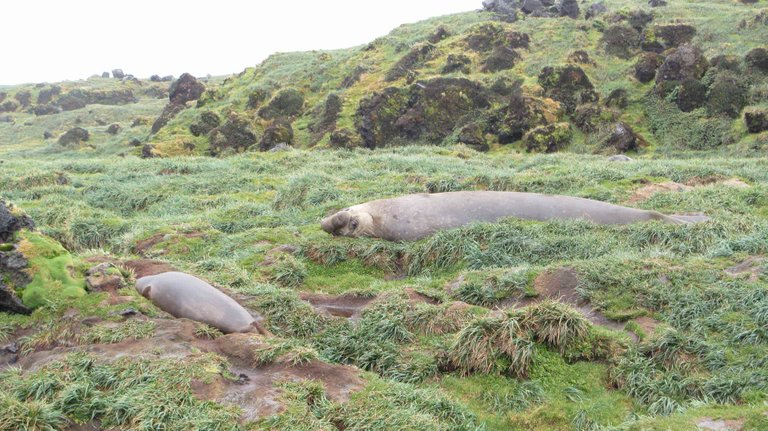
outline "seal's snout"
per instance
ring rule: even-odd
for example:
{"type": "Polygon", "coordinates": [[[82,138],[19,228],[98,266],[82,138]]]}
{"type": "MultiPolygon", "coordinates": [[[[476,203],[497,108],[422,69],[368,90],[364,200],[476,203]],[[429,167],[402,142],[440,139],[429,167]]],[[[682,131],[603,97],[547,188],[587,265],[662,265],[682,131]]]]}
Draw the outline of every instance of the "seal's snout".
{"type": "Polygon", "coordinates": [[[324,218],[321,222],[321,228],[325,231],[333,235],[337,235],[337,231],[348,223],[349,219],[349,214],[345,211],[341,211],[331,216],[324,218]]]}

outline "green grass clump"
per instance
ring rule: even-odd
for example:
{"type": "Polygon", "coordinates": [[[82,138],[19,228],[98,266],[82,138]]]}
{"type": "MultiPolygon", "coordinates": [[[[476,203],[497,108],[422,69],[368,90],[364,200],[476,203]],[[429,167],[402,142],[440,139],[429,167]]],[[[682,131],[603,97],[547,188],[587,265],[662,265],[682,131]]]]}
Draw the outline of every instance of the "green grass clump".
{"type": "Polygon", "coordinates": [[[90,344],[105,343],[105,344],[118,343],[127,340],[135,340],[152,337],[155,333],[156,323],[153,321],[144,321],[132,319],[124,322],[103,324],[93,326],[88,332],[82,336],[82,342],[90,344]]]}
{"type": "Polygon", "coordinates": [[[64,249],[59,243],[38,233],[25,231],[21,233],[18,249],[29,262],[30,273],[33,280],[24,288],[21,297],[25,305],[31,308],[39,307],[68,298],[79,297],[85,295],[85,284],[82,276],[73,276],[75,262],[71,254],[64,249]]]}
{"type": "Polygon", "coordinates": [[[465,273],[457,288],[453,289],[451,293],[453,298],[472,304],[488,307],[512,296],[522,297],[527,296],[527,291],[532,278],[529,270],[516,268],[511,270],[474,271],[465,273]]]}

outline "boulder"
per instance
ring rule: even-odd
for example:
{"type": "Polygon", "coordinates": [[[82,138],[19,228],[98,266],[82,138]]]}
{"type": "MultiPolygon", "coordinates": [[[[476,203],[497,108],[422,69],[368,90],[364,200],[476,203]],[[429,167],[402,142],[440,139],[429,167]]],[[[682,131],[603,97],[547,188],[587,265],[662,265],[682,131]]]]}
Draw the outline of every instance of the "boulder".
{"type": "Polygon", "coordinates": [[[86,284],[90,292],[108,292],[116,294],[118,290],[127,286],[126,282],[119,269],[112,264],[104,262],[92,267],[86,271],[86,284]]]}
{"type": "Polygon", "coordinates": [[[107,133],[113,135],[115,135],[119,133],[122,129],[120,125],[116,123],[109,125],[108,128],[106,130],[107,133]]]}
{"type": "Polygon", "coordinates": [[[450,33],[443,26],[439,26],[427,39],[428,42],[432,44],[436,44],[446,38],[450,36],[450,33]]]}
{"type": "Polygon", "coordinates": [[[13,112],[17,110],[19,106],[18,102],[14,100],[7,100],[2,103],[0,103],[0,113],[7,112],[13,112]]]}
{"type": "Polygon", "coordinates": [[[624,122],[617,122],[610,127],[609,132],[605,140],[605,144],[619,152],[623,152],[637,150],[643,140],[638,137],[629,125],[624,122]]]}
{"type": "Polygon", "coordinates": [[[31,313],[30,309],[23,305],[22,301],[18,297],[10,286],[5,285],[1,280],[0,282],[0,312],[23,314],[27,315],[31,313]]]}
{"type": "Polygon", "coordinates": [[[483,23],[473,29],[469,36],[466,39],[467,45],[470,50],[477,52],[488,52],[496,46],[504,42],[504,28],[495,23],[483,23]]]}
{"type": "MultiPolygon", "coordinates": [[[[484,10],[497,14],[501,20],[508,22],[512,22],[516,21],[519,1],[517,0],[484,0],[482,3],[484,10]]],[[[526,4],[526,1],[522,2],[526,4]]]]}
{"type": "Polygon", "coordinates": [[[577,105],[584,103],[595,102],[599,100],[598,94],[594,91],[594,87],[584,71],[577,65],[569,64],[569,65],[553,67],[549,66],[543,68],[538,77],[538,81],[544,90],[546,95],[551,98],[560,102],[567,113],[572,113],[575,109],[577,105]]]}
{"type": "Polygon", "coordinates": [[[273,149],[279,145],[279,144],[292,145],[294,134],[291,125],[288,121],[280,120],[276,120],[265,129],[262,138],[259,143],[259,151],[268,151],[273,149]]]}
{"type": "Polygon", "coordinates": [[[108,78],[110,77],[110,73],[105,71],[106,72],[102,72],[101,77],[102,78],[108,78]]]}
{"type": "Polygon", "coordinates": [[[246,150],[257,142],[257,138],[249,121],[235,113],[231,113],[224,124],[212,130],[208,135],[210,143],[211,152],[216,155],[226,150],[233,150],[237,152],[241,152],[246,150]]]}
{"type": "Polygon", "coordinates": [[[667,25],[658,25],[653,28],[652,32],[656,40],[660,40],[663,44],[664,49],[675,48],[683,44],[688,43],[692,40],[696,33],[695,27],[685,24],[669,24],[667,25]]]}
{"type": "Polygon", "coordinates": [[[747,53],[745,57],[745,62],[749,67],[760,71],[764,73],[768,73],[768,49],[764,48],[754,48],[747,53]]]}
{"type": "Polygon", "coordinates": [[[625,155],[621,154],[620,154],[609,156],[607,160],[613,162],[629,162],[633,161],[633,159],[625,155]]]}
{"type": "Polygon", "coordinates": [[[14,120],[13,116],[9,115],[0,115],[0,123],[13,123],[14,121],[14,120]]]}
{"type": "Polygon", "coordinates": [[[716,56],[709,60],[710,66],[717,69],[721,70],[726,71],[736,72],[740,70],[741,60],[737,56],[733,55],[726,55],[722,54],[716,56]]]}
{"type": "Polygon", "coordinates": [[[140,157],[144,159],[153,158],[157,157],[158,156],[153,145],[149,144],[144,144],[142,147],[141,153],[140,157]]]}
{"type": "Polygon", "coordinates": [[[268,99],[269,95],[268,89],[260,88],[255,88],[248,96],[248,101],[246,105],[246,109],[255,109],[259,107],[262,103],[268,99]]]}
{"type": "Polygon", "coordinates": [[[184,73],[175,81],[171,85],[169,89],[169,99],[172,104],[184,104],[190,101],[198,100],[205,90],[205,85],[197,80],[195,77],[188,73],[184,73]]]}
{"type": "Polygon", "coordinates": [[[645,83],[653,81],[656,76],[657,69],[663,64],[664,60],[662,56],[654,52],[645,52],[640,55],[634,67],[634,74],[638,81],[645,83]]]}
{"type": "Polygon", "coordinates": [[[625,109],[628,105],[628,95],[627,90],[622,88],[618,88],[611,91],[611,92],[605,100],[604,102],[605,106],[613,108],[621,109],[625,109]]]}
{"type": "Polygon", "coordinates": [[[489,145],[487,144],[483,129],[478,123],[473,122],[461,128],[457,138],[458,142],[466,145],[478,151],[489,151],[489,145]]]}
{"type": "Polygon", "coordinates": [[[125,76],[125,74],[122,69],[114,69],[113,68],[112,73],[113,78],[118,79],[123,79],[125,76]]]}
{"type": "Polygon", "coordinates": [[[200,136],[209,134],[213,129],[220,126],[221,120],[215,112],[211,111],[205,111],[201,113],[198,121],[190,125],[189,129],[191,134],[194,136],[200,136]]]}
{"type": "Polygon", "coordinates": [[[673,50],[665,59],[656,74],[656,83],[658,84],[667,81],[683,81],[687,79],[701,79],[704,74],[707,70],[709,65],[707,60],[703,55],[700,49],[689,44],[685,44],[673,50]]]}
{"type": "Polygon", "coordinates": [[[41,104],[35,106],[32,111],[37,116],[57,114],[63,110],[58,106],[53,105],[49,104],[41,104]]]}
{"type": "Polygon", "coordinates": [[[43,89],[38,93],[37,102],[35,102],[39,105],[46,104],[50,103],[53,99],[61,93],[61,87],[57,85],[51,86],[53,87],[43,89]]]}
{"type": "Polygon", "coordinates": [[[615,115],[610,111],[604,110],[598,103],[586,103],[578,106],[575,110],[571,117],[572,122],[581,130],[586,133],[595,133],[603,124],[615,120],[615,115]]]}
{"type": "Polygon", "coordinates": [[[524,144],[528,152],[542,152],[549,153],[556,152],[566,147],[572,141],[572,131],[569,123],[555,123],[544,126],[539,126],[529,131],[523,138],[524,144]]]}
{"type": "Polygon", "coordinates": [[[760,133],[768,130],[768,110],[755,108],[747,111],[744,113],[744,117],[747,128],[750,133],[760,133]]]}
{"type": "Polygon", "coordinates": [[[304,100],[304,96],[300,91],[293,88],[284,88],[277,92],[273,98],[269,101],[267,105],[258,110],[258,115],[265,119],[286,118],[290,118],[298,116],[303,112],[304,100]]]}
{"type": "Polygon", "coordinates": [[[407,76],[407,75],[423,65],[427,61],[436,53],[437,49],[432,43],[423,43],[415,46],[390,68],[385,75],[385,82],[391,82],[407,76]]]}
{"type": "Polygon", "coordinates": [[[530,43],[530,37],[527,33],[516,31],[511,31],[505,34],[506,41],[506,45],[511,48],[518,49],[529,49],[530,43]]]}
{"type": "Polygon", "coordinates": [[[52,133],[49,131],[44,131],[43,136],[44,139],[50,139],[54,137],[53,133],[52,133]]]}
{"type": "Polygon", "coordinates": [[[686,79],[679,84],[676,88],[676,93],[675,102],[679,109],[684,112],[689,112],[702,106],[703,106],[707,98],[707,86],[695,79],[686,79]]]}
{"type": "Polygon", "coordinates": [[[586,51],[582,50],[576,50],[578,51],[571,52],[568,56],[567,60],[571,63],[581,64],[588,65],[594,65],[595,63],[590,57],[586,51]]]}
{"type": "Polygon", "coordinates": [[[152,82],[161,82],[162,80],[162,79],[159,75],[155,74],[153,75],[151,75],[150,80],[152,82]]]}
{"type": "Polygon", "coordinates": [[[342,99],[337,93],[329,93],[320,110],[314,114],[317,120],[309,125],[308,128],[313,134],[312,140],[314,144],[321,139],[325,134],[334,130],[340,113],[342,109],[342,99]]]}
{"type": "Polygon", "coordinates": [[[4,201],[0,200],[0,243],[6,243],[11,241],[14,239],[15,233],[22,229],[27,229],[32,230],[35,226],[33,220],[28,216],[24,214],[18,214],[13,207],[4,201]]]}
{"type": "Polygon", "coordinates": [[[527,131],[537,126],[546,125],[557,121],[561,114],[561,105],[553,100],[530,97],[522,93],[517,82],[510,91],[509,104],[491,113],[489,120],[488,131],[498,136],[499,142],[503,144],[507,144],[521,139],[527,131]]]}
{"type": "Polygon", "coordinates": [[[559,6],[559,16],[566,16],[570,18],[575,19],[579,17],[579,11],[580,13],[579,5],[577,0],[561,0],[559,6]]]}
{"type": "Polygon", "coordinates": [[[667,5],[667,1],[665,0],[649,0],[647,4],[651,7],[662,7],[667,5]]]}
{"type": "Polygon", "coordinates": [[[353,148],[359,146],[361,142],[359,136],[352,131],[346,128],[342,128],[331,132],[329,139],[329,143],[332,148],[344,148],[348,149],[353,148]]]}
{"type": "Polygon", "coordinates": [[[86,129],[79,127],[74,127],[66,132],[58,138],[58,143],[63,146],[74,146],[89,140],[89,133],[86,129]]]}

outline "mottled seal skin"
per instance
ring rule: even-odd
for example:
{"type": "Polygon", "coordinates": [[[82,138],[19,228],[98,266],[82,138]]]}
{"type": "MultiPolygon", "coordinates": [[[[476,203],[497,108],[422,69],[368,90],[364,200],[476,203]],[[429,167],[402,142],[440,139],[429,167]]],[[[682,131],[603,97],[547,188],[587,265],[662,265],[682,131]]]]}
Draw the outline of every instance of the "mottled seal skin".
{"type": "Polygon", "coordinates": [[[453,228],[474,222],[492,222],[507,217],[516,217],[527,220],[578,219],[591,221],[600,224],[625,224],[653,220],[677,224],[707,220],[707,216],[669,216],[656,212],[620,206],[599,201],[569,196],[513,192],[474,191],[428,194],[414,194],[388,199],[377,200],[349,207],[321,220],[321,229],[336,236],[359,237],[364,236],[381,238],[392,241],[408,241],[421,239],[440,230],[453,228]]]}
{"type": "Polygon", "coordinates": [[[205,323],[218,329],[225,333],[258,331],[263,334],[268,334],[251,314],[230,297],[199,278],[180,272],[166,272],[155,275],[143,277],[137,280],[136,289],[139,293],[161,309],[178,318],[186,318],[205,323]]]}

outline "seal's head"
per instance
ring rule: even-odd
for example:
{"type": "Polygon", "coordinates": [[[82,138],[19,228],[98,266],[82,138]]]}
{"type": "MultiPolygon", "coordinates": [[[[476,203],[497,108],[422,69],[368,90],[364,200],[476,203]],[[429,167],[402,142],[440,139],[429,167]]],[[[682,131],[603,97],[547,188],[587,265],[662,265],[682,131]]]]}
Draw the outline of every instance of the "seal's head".
{"type": "Polygon", "coordinates": [[[372,236],[373,230],[373,217],[367,212],[353,207],[345,209],[325,218],[321,222],[321,228],[325,231],[335,236],[357,237],[366,236],[372,236]]]}
{"type": "Polygon", "coordinates": [[[146,277],[139,278],[136,282],[135,287],[139,294],[149,299],[149,293],[151,289],[151,283],[154,277],[152,276],[144,276],[146,277]]]}

